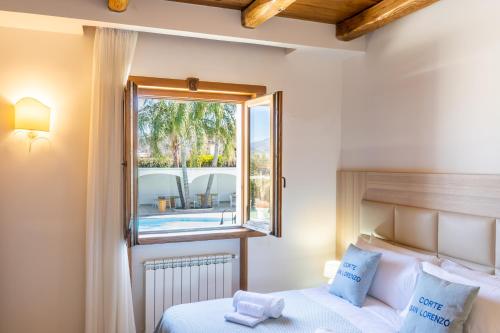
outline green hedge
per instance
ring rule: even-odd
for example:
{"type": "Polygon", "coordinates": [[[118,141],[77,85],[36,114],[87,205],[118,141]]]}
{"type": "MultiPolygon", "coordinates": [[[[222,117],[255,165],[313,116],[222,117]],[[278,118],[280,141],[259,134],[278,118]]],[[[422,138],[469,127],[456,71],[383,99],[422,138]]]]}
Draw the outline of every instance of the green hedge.
{"type": "MultiPolygon", "coordinates": [[[[154,157],[142,157],[138,159],[138,167],[143,168],[170,168],[174,167],[172,158],[168,157],[152,158],[154,157]]],[[[191,168],[202,167],[211,167],[213,159],[213,155],[210,154],[198,155],[195,159],[188,159],[187,166],[191,168]]],[[[224,156],[219,156],[217,166],[220,167],[234,167],[236,166],[234,162],[228,162],[224,156]]]]}
{"type": "Polygon", "coordinates": [[[138,161],[138,167],[145,168],[165,168],[172,167],[173,162],[171,158],[167,157],[154,158],[150,157],[152,158],[139,158],[138,161]]]}
{"type": "MultiPolygon", "coordinates": [[[[188,167],[212,167],[213,155],[209,154],[205,154],[203,155],[199,155],[195,160],[189,159],[187,163],[188,167]]],[[[236,166],[234,162],[232,161],[227,161],[227,159],[223,156],[219,156],[217,163],[217,167],[234,167],[236,166]]]]}
{"type": "Polygon", "coordinates": [[[195,158],[190,158],[187,162],[187,166],[192,168],[197,167],[210,167],[212,163],[213,159],[213,155],[207,154],[202,154],[204,155],[200,155],[195,158]]]}

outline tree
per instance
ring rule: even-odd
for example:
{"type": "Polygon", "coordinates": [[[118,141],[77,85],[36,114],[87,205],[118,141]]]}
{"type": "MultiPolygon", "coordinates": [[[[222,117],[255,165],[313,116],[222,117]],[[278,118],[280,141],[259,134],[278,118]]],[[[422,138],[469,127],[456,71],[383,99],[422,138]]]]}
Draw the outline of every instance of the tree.
{"type": "Polygon", "coordinates": [[[157,101],[150,99],[146,99],[143,106],[138,113],[138,126],[141,140],[148,146],[152,157],[158,158],[162,156],[160,145],[163,140],[167,137],[168,133],[166,127],[169,114],[168,109],[170,106],[163,100],[157,101]]]}
{"type": "MultiPolygon", "coordinates": [[[[223,154],[228,161],[234,154],[236,132],[235,105],[231,104],[213,103],[209,103],[206,108],[204,120],[205,131],[214,143],[214,151],[212,163],[212,167],[218,167],[219,151],[222,144],[223,149],[223,154]]],[[[211,194],[211,189],[213,184],[214,174],[210,174],[205,193],[205,199],[203,203],[204,208],[208,207],[209,198],[211,194]]]]}
{"type": "Polygon", "coordinates": [[[182,176],[184,195],[184,199],[188,208],[190,207],[190,200],[189,181],[187,171],[187,159],[188,149],[191,153],[191,158],[195,158],[195,154],[200,151],[205,143],[205,128],[203,123],[203,119],[206,103],[202,102],[190,102],[186,103],[177,103],[177,112],[175,116],[175,123],[179,130],[179,137],[180,153],[182,172],[182,176]]]}
{"type": "MultiPolygon", "coordinates": [[[[148,145],[152,157],[158,158],[162,156],[160,144],[168,138],[173,157],[174,166],[179,167],[179,143],[180,127],[177,120],[177,103],[166,100],[145,99],[143,107],[138,111],[138,123],[140,138],[144,143],[148,145]]],[[[181,177],[176,176],[176,183],[182,208],[186,206],[181,183],[181,177]]]]}

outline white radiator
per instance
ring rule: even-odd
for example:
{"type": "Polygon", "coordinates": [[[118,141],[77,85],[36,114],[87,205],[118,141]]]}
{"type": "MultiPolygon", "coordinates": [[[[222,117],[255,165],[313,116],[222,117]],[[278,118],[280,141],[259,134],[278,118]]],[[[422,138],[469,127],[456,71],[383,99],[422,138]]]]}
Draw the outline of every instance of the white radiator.
{"type": "Polygon", "coordinates": [[[232,254],[214,254],[197,256],[166,258],[145,262],[145,319],[146,333],[152,333],[162,316],[163,312],[171,306],[181,304],[232,296],[232,263],[236,256],[232,254]]]}

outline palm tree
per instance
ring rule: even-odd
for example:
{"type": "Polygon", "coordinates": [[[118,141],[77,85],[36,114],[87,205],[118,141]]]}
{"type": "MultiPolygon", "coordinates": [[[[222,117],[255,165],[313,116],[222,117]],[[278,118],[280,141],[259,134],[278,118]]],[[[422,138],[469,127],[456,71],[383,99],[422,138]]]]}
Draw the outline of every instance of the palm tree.
{"type": "Polygon", "coordinates": [[[206,103],[200,102],[190,102],[186,103],[177,103],[177,111],[175,117],[175,123],[179,130],[179,135],[180,157],[181,161],[184,198],[187,208],[190,208],[190,199],[189,182],[187,170],[187,161],[188,149],[191,153],[191,158],[194,159],[205,143],[205,129],[203,123],[203,117],[206,103]]]}
{"type": "MultiPolygon", "coordinates": [[[[171,101],[165,100],[146,99],[143,106],[138,113],[138,125],[141,139],[148,145],[152,156],[157,158],[162,156],[160,145],[166,138],[169,138],[169,142],[173,157],[173,163],[175,167],[179,167],[179,143],[180,127],[177,120],[177,104],[171,101]]],[[[181,183],[181,177],[176,176],[176,183],[182,208],[186,206],[181,183]]]]}
{"type": "Polygon", "coordinates": [[[160,147],[161,142],[167,137],[166,125],[166,121],[168,118],[168,112],[166,112],[167,105],[162,99],[160,102],[150,99],[146,99],[143,106],[138,113],[138,126],[141,140],[148,145],[152,157],[158,158],[162,155],[160,147]]]}
{"type": "MultiPolygon", "coordinates": [[[[220,146],[223,145],[223,153],[227,160],[234,155],[236,129],[235,112],[235,104],[209,103],[207,106],[204,119],[204,124],[206,133],[214,141],[214,151],[212,163],[211,167],[217,167],[218,163],[220,146]]],[[[203,207],[206,208],[208,204],[214,177],[214,174],[210,174],[205,193],[205,199],[203,203],[203,207]]]]}
{"type": "MultiPolygon", "coordinates": [[[[165,129],[168,136],[170,140],[170,148],[172,153],[173,159],[173,167],[180,168],[179,158],[181,127],[179,123],[179,118],[177,117],[178,111],[178,106],[176,102],[170,101],[165,101],[168,106],[167,111],[168,115],[167,117],[165,129]]],[[[185,197],[183,192],[183,188],[180,176],[175,176],[177,188],[182,209],[186,208],[186,204],[185,197]]]]}

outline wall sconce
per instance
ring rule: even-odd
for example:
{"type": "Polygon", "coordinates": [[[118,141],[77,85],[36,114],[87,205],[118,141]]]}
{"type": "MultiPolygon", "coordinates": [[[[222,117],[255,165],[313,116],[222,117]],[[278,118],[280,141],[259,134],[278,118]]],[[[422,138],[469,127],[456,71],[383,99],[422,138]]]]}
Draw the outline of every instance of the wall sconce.
{"type": "Polygon", "coordinates": [[[15,129],[17,130],[28,131],[27,135],[29,142],[29,150],[31,153],[31,147],[34,140],[41,139],[47,139],[45,138],[40,138],[38,132],[49,132],[50,128],[50,108],[33,98],[26,97],[18,101],[15,105],[15,129]]]}

